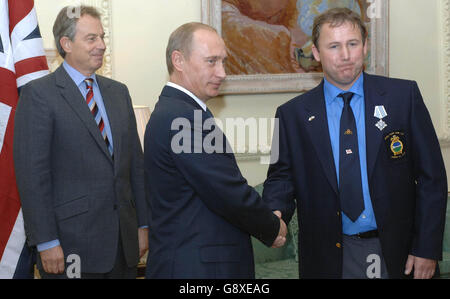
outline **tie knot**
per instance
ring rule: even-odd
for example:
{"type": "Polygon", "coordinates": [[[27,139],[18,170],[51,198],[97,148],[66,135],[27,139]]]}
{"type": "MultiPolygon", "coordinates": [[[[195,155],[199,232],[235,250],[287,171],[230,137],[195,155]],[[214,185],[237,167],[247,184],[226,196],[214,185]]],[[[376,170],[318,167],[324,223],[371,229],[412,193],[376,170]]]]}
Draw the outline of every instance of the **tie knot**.
{"type": "Polygon", "coordinates": [[[344,105],[349,105],[350,101],[352,98],[354,94],[353,92],[345,92],[347,93],[342,93],[337,96],[343,98],[344,102],[344,105]]]}
{"type": "Polygon", "coordinates": [[[91,78],[86,78],[84,81],[86,85],[87,90],[88,89],[92,88],[93,83],[93,79],[91,78]]]}

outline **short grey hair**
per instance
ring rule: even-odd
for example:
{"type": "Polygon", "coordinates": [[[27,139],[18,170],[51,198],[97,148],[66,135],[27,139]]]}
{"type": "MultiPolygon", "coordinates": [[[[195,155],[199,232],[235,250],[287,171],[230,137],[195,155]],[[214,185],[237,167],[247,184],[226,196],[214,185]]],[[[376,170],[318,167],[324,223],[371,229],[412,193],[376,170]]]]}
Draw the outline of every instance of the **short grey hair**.
{"type": "Polygon", "coordinates": [[[217,31],[212,27],[208,25],[202,23],[196,22],[191,22],[180,26],[170,35],[169,41],[166,50],[166,62],[169,74],[171,75],[174,71],[174,67],[172,61],[172,53],[175,51],[180,51],[186,58],[190,57],[192,49],[192,43],[193,37],[195,32],[200,29],[207,30],[217,33],[217,31]]]}
{"type": "Polygon", "coordinates": [[[73,41],[76,34],[76,26],[78,21],[81,17],[85,15],[89,15],[97,19],[101,19],[101,14],[95,7],[82,5],[77,7],[71,6],[67,6],[62,9],[59,13],[55,21],[53,28],[53,33],[57,50],[62,57],[65,58],[66,54],[60,43],[61,37],[67,37],[73,41]]]}

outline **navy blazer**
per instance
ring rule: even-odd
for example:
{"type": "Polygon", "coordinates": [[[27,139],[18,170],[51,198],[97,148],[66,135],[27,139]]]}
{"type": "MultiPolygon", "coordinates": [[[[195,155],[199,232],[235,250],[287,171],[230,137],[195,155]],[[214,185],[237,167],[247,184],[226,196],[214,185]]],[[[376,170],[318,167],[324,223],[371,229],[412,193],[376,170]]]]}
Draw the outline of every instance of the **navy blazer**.
{"type": "Polygon", "coordinates": [[[247,182],[240,172],[233,154],[225,152],[227,142],[223,132],[203,124],[209,117],[193,99],[186,94],[172,87],[165,86],[148,123],[145,135],[145,164],[146,180],[149,192],[149,217],[150,221],[149,250],[146,277],[151,278],[254,278],[254,262],[250,235],[254,236],[270,247],[279,232],[279,220],[263,202],[258,194],[247,182]],[[221,150],[208,154],[202,147],[203,141],[208,144],[216,142],[221,150]],[[180,145],[187,146],[185,152],[177,153],[176,147],[180,145]],[[185,139],[180,138],[181,134],[187,134],[185,139]],[[212,141],[207,138],[215,136],[212,141]],[[193,123],[200,118],[200,122],[193,123]]]}
{"type": "MultiPolygon", "coordinates": [[[[402,278],[408,254],[434,259],[441,259],[447,195],[447,179],[439,143],[416,82],[364,74],[367,168],[370,193],[386,265],[391,278],[402,278]],[[374,116],[375,106],[385,106],[387,116],[382,119],[388,125],[382,131],[374,125],[380,120],[374,116]]],[[[299,225],[300,276],[307,278],[340,278],[342,273],[342,220],[336,173],[330,140],[322,81],[319,86],[279,107],[276,114],[280,124],[274,133],[279,134],[279,160],[269,167],[268,177],[264,185],[263,199],[268,202],[273,210],[282,210],[284,221],[289,221],[297,206],[299,225]]]]}

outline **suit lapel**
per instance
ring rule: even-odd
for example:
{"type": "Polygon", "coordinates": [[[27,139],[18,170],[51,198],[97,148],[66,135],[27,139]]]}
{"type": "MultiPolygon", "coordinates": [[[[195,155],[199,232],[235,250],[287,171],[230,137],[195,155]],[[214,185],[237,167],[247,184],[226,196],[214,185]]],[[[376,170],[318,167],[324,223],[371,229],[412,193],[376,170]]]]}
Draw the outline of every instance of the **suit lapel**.
{"type": "MultiPolygon", "coordinates": [[[[172,100],[175,98],[184,102],[192,106],[192,110],[200,110],[202,114],[202,131],[204,124],[205,120],[211,117],[215,118],[210,111],[208,112],[204,111],[202,107],[190,96],[182,91],[170,86],[165,86],[162,91],[161,96],[162,97],[170,98],[172,100]]],[[[224,146],[220,149],[224,155],[228,155],[235,160],[235,156],[232,152],[232,148],[226,136],[217,124],[214,124],[213,128],[211,132],[215,131],[216,129],[219,134],[216,137],[215,141],[217,142],[217,138],[223,138],[222,144],[224,146]]]]}
{"type": "MultiPolygon", "coordinates": [[[[364,73],[364,87],[365,109],[366,142],[366,149],[367,169],[369,181],[373,172],[374,168],[383,138],[383,131],[379,129],[374,125],[380,120],[374,116],[375,106],[384,106],[389,117],[389,111],[385,94],[387,92],[381,88],[374,82],[373,77],[364,73]]],[[[385,122],[388,118],[384,118],[385,122]]]]}
{"type": "Polygon", "coordinates": [[[329,182],[338,195],[338,191],[337,180],[335,163],[334,162],[330,139],[325,103],[325,99],[323,89],[323,80],[322,83],[311,91],[308,98],[305,99],[305,109],[307,114],[299,117],[308,118],[305,120],[300,119],[300,121],[305,121],[307,122],[305,126],[310,136],[313,145],[316,151],[322,167],[329,182]]]}
{"type": "Polygon", "coordinates": [[[190,96],[182,91],[170,86],[166,85],[163,89],[161,93],[161,97],[174,98],[181,100],[182,100],[193,107],[193,109],[198,110],[198,109],[203,110],[203,108],[190,96]]]}
{"type": "MultiPolygon", "coordinates": [[[[338,193],[336,170],[329,135],[329,131],[323,89],[323,81],[319,86],[313,89],[305,100],[305,110],[307,114],[298,116],[301,118],[306,118],[307,123],[306,128],[310,136],[313,145],[316,151],[322,167],[329,181],[336,193],[338,193]],[[310,121],[308,120],[312,117],[315,117],[310,121]]],[[[380,120],[374,116],[374,111],[376,106],[385,106],[388,117],[383,119],[388,122],[389,113],[388,103],[386,99],[386,91],[379,86],[374,82],[373,77],[364,73],[365,120],[366,132],[366,154],[368,178],[371,178],[383,138],[383,132],[374,125],[380,120]]]]}
{"type": "Polygon", "coordinates": [[[62,96],[67,103],[71,106],[74,111],[78,116],[86,127],[93,138],[101,149],[109,158],[112,163],[111,155],[109,153],[104,140],[101,135],[100,131],[83,97],[78,88],[70,77],[61,65],[55,72],[56,84],[60,89],[62,96]]]}
{"type": "MultiPolygon", "coordinates": [[[[120,154],[121,134],[119,133],[120,123],[120,115],[118,114],[121,110],[120,107],[116,107],[117,103],[118,102],[114,100],[117,95],[113,92],[111,84],[107,84],[109,82],[97,74],[97,79],[108,118],[113,138],[113,150],[115,161],[119,161],[120,154]]],[[[105,143],[105,150],[110,158],[110,155],[105,143]]]]}

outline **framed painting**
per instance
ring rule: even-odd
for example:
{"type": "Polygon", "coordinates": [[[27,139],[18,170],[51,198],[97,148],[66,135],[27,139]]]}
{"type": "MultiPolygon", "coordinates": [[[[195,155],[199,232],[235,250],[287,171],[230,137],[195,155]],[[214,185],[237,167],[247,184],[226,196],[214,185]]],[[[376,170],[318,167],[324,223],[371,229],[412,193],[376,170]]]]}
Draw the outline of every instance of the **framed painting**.
{"type": "MultiPolygon", "coordinates": [[[[106,50],[104,54],[104,60],[102,68],[97,71],[97,73],[106,77],[111,78],[113,77],[112,56],[112,37],[111,28],[112,24],[111,19],[111,1],[107,0],[92,0],[70,1],[67,0],[60,3],[61,9],[66,6],[86,5],[93,6],[97,8],[101,14],[101,19],[105,33],[105,38],[106,50]]],[[[63,61],[62,57],[59,54],[55,47],[46,49],[45,50],[48,64],[50,71],[54,71],[63,61]]]]}
{"type": "Polygon", "coordinates": [[[347,7],[358,13],[366,24],[369,34],[369,52],[365,64],[367,73],[383,75],[388,75],[388,0],[202,0],[202,22],[215,28],[224,39],[227,46],[229,57],[225,67],[228,76],[221,88],[221,94],[274,93],[279,92],[300,92],[308,90],[319,84],[323,76],[320,64],[314,60],[311,49],[312,43],[311,39],[312,27],[315,16],[332,7],[347,7]]]}
{"type": "Polygon", "coordinates": [[[442,50],[440,54],[440,61],[442,61],[440,73],[441,78],[441,97],[443,100],[443,106],[440,113],[443,113],[443,117],[444,121],[442,122],[443,126],[442,132],[439,136],[439,140],[441,144],[441,146],[450,147],[450,0],[443,0],[438,3],[439,10],[441,13],[441,18],[440,16],[442,31],[442,37],[440,38],[441,44],[440,46],[442,50]]]}

